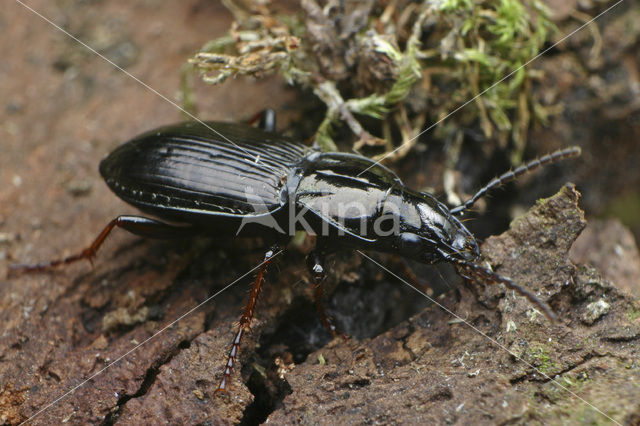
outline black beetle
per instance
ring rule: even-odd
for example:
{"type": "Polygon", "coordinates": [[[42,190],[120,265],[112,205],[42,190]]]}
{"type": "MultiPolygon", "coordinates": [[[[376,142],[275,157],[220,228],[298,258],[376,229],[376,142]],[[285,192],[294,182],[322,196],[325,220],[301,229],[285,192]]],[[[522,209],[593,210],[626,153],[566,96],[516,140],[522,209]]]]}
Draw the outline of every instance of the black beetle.
{"type": "MultiPolygon", "coordinates": [[[[468,274],[496,283],[502,283],[527,298],[551,319],[555,317],[550,308],[534,294],[476,262],[480,255],[476,239],[455,216],[465,211],[489,190],[541,165],[580,154],[580,148],[571,147],[540,158],[494,179],[463,205],[450,209],[430,194],[409,190],[394,173],[382,165],[362,156],[344,153],[324,153],[273,133],[273,120],[263,129],[247,125],[213,122],[202,123],[190,122],[164,127],[142,134],[113,151],[100,163],[100,173],[114,193],[128,203],[164,221],[137,216],[120,216],[110,222],[87,249],[70,257],[34,265],[12,265],[10,271],[40,271],[83,259],[91,260],[112,229],[120,227],[143,237],[167,238],[209,233],[216,235],[260,236],[281,244],[300,229],[317,235],[316,249],[309,257],[309,268],[315,280],[315,298],[323,323],[335,333],[322,308],[323,257],[328,253],[344,247],[393,253],[424,263],[450,262],[454,264],[462,276],[469,278],[468,274]]],[[[271,248],[259,270],[233,342],[224,373],[216,392],[226,392],[243,334],[249,330],[265,271],[276,250],[271,248]]]]}

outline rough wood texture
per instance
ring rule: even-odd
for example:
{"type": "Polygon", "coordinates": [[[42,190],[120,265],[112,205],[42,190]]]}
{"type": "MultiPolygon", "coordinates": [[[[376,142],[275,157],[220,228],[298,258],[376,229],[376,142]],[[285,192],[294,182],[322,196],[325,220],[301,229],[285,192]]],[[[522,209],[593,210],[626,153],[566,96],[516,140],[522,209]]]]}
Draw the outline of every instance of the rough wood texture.
{"type": "Polygon", "coordinates": [[[640,413],[636,384],[640,377],[637,361],[640,336],[639,304],[599,277],[595,270],[572,264],[567,258],[568,250],[586,223],[577,205],[578,193],[569,184],[552,198],[539,201],[526,215],[517,219],[506,234],[490,238],[482,247],[484,255],[497,270],[545,296],[561,318],[560,323],[551,325],[522,298],[489,286],[477,299],[465,288],[438,301],[466,321],[461,323],[435,305],[371,340],[344,346],[338,339],[310,356],[285,377],[293,390],[283,401],[283,406],[268,418],[276,424],[295,423],[311,424],[320,418],[339,418],[341,422],[374,423],[408,422],[413,423],[505,424],[516,422],[606,422],[607,418],[595,411],[596,407],[619,422],[632,423],[640,413]],[[320,355],[327,362],[319,366],[320,355]]]}

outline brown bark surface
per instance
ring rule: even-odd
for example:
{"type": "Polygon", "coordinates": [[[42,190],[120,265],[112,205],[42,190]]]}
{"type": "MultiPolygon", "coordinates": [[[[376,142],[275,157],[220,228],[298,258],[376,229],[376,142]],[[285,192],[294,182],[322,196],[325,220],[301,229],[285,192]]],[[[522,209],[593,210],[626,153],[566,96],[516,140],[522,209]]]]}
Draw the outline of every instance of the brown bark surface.
{"type": "Polygon", "coordinates": [[[352,423],[413,423],[506,424],[516,422],[605,422],[609,419],[599,411],[622,423],[634,423],[640,409],[635,383],[640,379],[637,363],[640,328],[638,303],[603,279],[591,268],[573,265],[566,256],[575,239],[586,223],[577,203],[579,195],[570,184],[552,198],[541,200],[525,215],[513,222],[510,230],[502,235],[490,238],[482,247],[484,255],[497,270],[543,295],[562,319],[556,324],[550,324],[523,298],[493,287],[480,290],[477,298],[465,288],[437,300],[457,317],[433,306],[373,339],[345,345],[337,339],[310,356],[285,377],[293,390],[283,401],[284,406],[268,418],[275,423],[312,423],[327,416],[352,423]]]}
{"type": "MultiPolygon", "coordinates": [[[[330,282],[341,284],[327,303],[352,338],[347,342],[329,337],[314,314],[302,253],[294,250],[281,257],[269,273],[252,334],[245,339],[230,398],[213,396],[250,280],[248,276],[167,329],[169,324],[256,266],[264,255],[262,242],[205,240],[164,242],[143,241],[117,232],[101,250],[93,268],[82,263],[54,273],[4,278],[9,263],[51,259],[83,248],[113,216],[135,212],[110,193],[97,174],[98,161],[110,150],[139,132],[182,119],[173,107],[86,50],[17,3],[8,2],[0,13],[0,92],[2,100],[0,154],[0,422],[16,424],[36,414],[33,423],[111,424],[172,423],[322,423],[347,422],[416,423],[607,422],[595,407],[617,421],[632,424],[640,421],[639,367],[640,307],[637,302],[640,264],[633,236],[617,222],[599,223],[574,242],[586,224],[573,186],[564,186],[554,197],[537,202],[502,235],[487,239],[481,250],[493,268],[547,299],[561,320],[550,325],[526,300],[495,286],[458,287],[437,300],[466,322],[423,302],[424,298],[355,253],[335,256],[330,282]]],[[[637,160],[638,104],[620,98],[638,79],[637,42],[615,32],[637,12],[636,8],[612,15],[605,30],[603,62],[585,66],[590,40],[585,36],[545,62],[554,97],[566,100],[573,123],[558,117],[545,129],[535,129],[531,140],[542,140],[539,150],[583,141],[585,157],[573,171],[589,207],[627,194],[639,177],[622,173],[637,160]],[[599,75],[601,84],[582,90],[599,75]],[[626,73],[611,73],[622,66],[626,73]]],[[[141,2],[29,2],[33,7],[172,100],[179,84],[178,70],[190,54],[228,28],[231,17],[220,4],[197,0],[167,3],[153,0],[141,2]]],[[[287,105],[292,95],[279,80],[240,80],[209,90],[210,98],[200,98],[203,119],[241,120],[266,107],[287,105]]],[[[544,182],[546,197],[562,186],[544,182]]]]}

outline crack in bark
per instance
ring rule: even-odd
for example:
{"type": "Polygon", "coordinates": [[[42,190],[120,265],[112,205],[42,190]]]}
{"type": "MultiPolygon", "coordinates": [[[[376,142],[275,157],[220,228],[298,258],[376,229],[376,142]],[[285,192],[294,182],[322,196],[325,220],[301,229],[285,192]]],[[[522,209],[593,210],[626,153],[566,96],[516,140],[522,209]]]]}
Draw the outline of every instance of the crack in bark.
{"type": "Polygon", "coordinates": [[[199,335],[197,335],[192,339],[182,340],[175,348],[174,350],[169,352],[157,362],[154,363],[146,370],[144,378],[141,383],[136,392],[132,394],[126,394],[122,395],[101,424],[103,426],[112,426],[118,419],[127,402],[132,399],[146,395],[153,385],[159,373],[162,366],[171,362],[171,360],[183,350],[190,348],[192,341],[196,339],[199,335]]]}

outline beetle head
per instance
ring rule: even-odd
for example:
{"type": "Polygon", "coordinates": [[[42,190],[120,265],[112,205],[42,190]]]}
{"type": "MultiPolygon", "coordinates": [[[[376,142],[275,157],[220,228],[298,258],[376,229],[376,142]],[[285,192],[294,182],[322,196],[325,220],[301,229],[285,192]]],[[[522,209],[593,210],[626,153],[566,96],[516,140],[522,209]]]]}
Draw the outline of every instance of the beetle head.
{"type": "Polygon", "coordinates": [[[385,204],[386,215],[391,209],[391,205],[396,210],[395,215],[399,218],[398,231],[394,236],[393,251],[399,255],[408,258],[424,263],[435,263],[443,261],[449,261],[453,258],[465,261],[473,261],[479,257],[479,249],[475,238],[458,219],[451,215],[447,207],[429,194],[415,192],[404,189],[401,193],[389,195],[385,204]]]}

